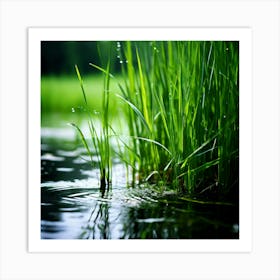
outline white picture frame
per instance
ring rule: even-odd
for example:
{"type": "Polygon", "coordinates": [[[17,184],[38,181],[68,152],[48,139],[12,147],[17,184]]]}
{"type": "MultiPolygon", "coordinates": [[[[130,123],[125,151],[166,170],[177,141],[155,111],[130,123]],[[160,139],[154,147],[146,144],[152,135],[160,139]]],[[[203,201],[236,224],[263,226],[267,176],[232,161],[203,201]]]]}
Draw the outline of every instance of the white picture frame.
{"type": "Polygon", "coordinates": [[[173,1],[134,2],[120,1],[62,1],[58,2],[48,1],[35,2],[22,0],[22,1],[1,1],[1,159],[1,212],[0,279],[165,279],[279,279],[279,170],[279,89],[279,1],[173,1]],[[247,123],[249,131],[246,143],[249,157],[241,172],[245,172],[249,183],[249,209],[246,213],[249,228],[243,249],[233,244],[231,248],[216,250],[212,247],[205,251],[202,242],[200,250],[183,250],[179,244],[177,250],[162,248],[166,243],[159,244],[151,249],[142,248],[142,243],[123,250],[122,245],[113,249],[102,246],[88,250],[86,244],[59,244],[61,240],[54,241],[53,249],[47,242],[43,245],[37,244],[37,236],[32,236],[33,220],[40,214],[35,211],[35,217],[28,217],[28,205],[33,210],[33,197],[28,187],[34,175],[27,167],[30,162],[28,143],[32,145],[32,135],[26,134],[30,126],[27,120],[27,111],[37,114],[32,102],[28,104],[27,99],[28,93],[32,89],[34,80],[28,82],[28,59],[35,53],[28,53],[28,28],[50,28],[54,30],[60,28],[116,28],[116,23],[121,28],[138,28],[143,27],[147,30],[154,28],[165,29],[188,28],[200,30],[204,28],[214,28],[228,30],[247,30],[253,36],[249,40],[252,44],[250,60],[245,76],[249,79],[248,95],[250,100],[247,123]]]}
{"type": "Polygon", "coordinates": [[[248,28],[184,28],[180,27],[146,28],[115,28],[28,28],[29,88],[29,109],[29,120],[28,124],[29,130],[29,226],[29,252],[36,252],[250,252],[252,243],[251,232],[251,211],[252,185],[251,176],[247,176],[247,172],[251,174],[252,158],[252,150],[247,148],[252,141],[252,125],[251,112],[252,104],[251,83],[252,63],[251,59],[252,49],[251,40],[252,30],[248,28]],[[99,240],[88,242],[84,240],[47,240],[41,239],[40,224],[40,205],[41,199],[39,186],[41,181],[40,158],[41,154],[40,150],[41,138],[40,123],[41,117],[40,110],[41,106],[40,91],[41,55],[40,51],[41,41],[89,41],[93,39],[97,41],[122,41],[128,38],[132,41],[136,40],[147,41],[157,40],[182,41],[239,41],[239,68],[240,72],[239,91],[240,147],[240,177],[239,226],[240,230],[239,239],[221,239],[198,240],[192,239],[168,240],[111,240],[106,242],[99,240]]]}

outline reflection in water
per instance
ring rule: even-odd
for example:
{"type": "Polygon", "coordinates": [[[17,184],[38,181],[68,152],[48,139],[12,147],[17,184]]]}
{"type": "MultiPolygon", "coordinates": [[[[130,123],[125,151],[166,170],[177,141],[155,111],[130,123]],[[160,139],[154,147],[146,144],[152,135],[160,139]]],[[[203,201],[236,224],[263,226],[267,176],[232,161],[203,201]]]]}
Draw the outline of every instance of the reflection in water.
{"type": "MultiPolygon", "coordinates": [[[[203,211],[203,209],[196,209],[189,203],[187,206],[179,203],[172,203],[164,204],[159,202],[158,205],[151,206],[146,204],[142,205],[140,208],[129,208],[127,215],[122,221],[123,225],[123,234],[122,238],[151,239],[186,239],[193,238],[197,239],[226,238],[238,238],[238,235],[234,234],[231,227],[231,222],[221,219],[224,217],[218,217],[213,214],[214,209],[208,209],[207,211],[203,211]]],[[[224,210],[220,209],[221,213],[224,210]]]]}
{"type": "MultiPolygon", "coordinates": [[[[109,201],[110,200],[106,201],[101,200],[100,202],[96,204],[91,213],[88,222],[87,226],[84,228],[80,238],[87,239],[111,239],[111,234],[110,223],[111,225],[109,214],[110,207],[109,205],[109,201]]],[[[100,193],[102,199],[107,199],[108,192],[104,190],[104,191],[100,193]]]]}
{"type": "Polygon", "coordinates": [[[42,138],[41,179],[41,239],[48,239],[183,239],[212,239],[239,238],[239,225],[238,207],[223,205],[204,205],[196,203],[187,202],[170,193],[162,194],[156,194],[151,190],[144,187],[128,188],[123,167],[115,161],[113,173],[118,175],[113,178],[112,190],[101,193],[99,189],[98,170],[91,168],[85,160],[78,156],[84,152],[81,148],[77,148],[68,142],[63,142],[60,138],[57,144],[53,138],[42,138]]]}

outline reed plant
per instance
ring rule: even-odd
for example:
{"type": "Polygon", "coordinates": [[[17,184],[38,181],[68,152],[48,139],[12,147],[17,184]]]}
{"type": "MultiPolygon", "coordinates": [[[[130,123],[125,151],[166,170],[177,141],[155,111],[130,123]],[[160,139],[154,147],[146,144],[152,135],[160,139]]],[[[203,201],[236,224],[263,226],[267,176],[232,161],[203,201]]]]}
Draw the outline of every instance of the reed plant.
{"type": "Polygon", "coordinates": [[[111,181],[112,159],[111,155],[110,134],[109,113],[110,89],[110,76],[109,72],[110,66],[109,62],[105,71],[104,69],[104,79],[102,99],[102,106],[99,119],[97,119],[98,123],[96,123],[96,111],[92,109],[89,105],[82,78],[79,69],[77,65],[75,65],[75,68],[83,95],[84,106],[84,110],[87,115],[87,122],[90,134],[90,139],[88,140],[85,135],[86,135],[79,126],[74,123],[70,123],[76,129],[82,140],[82,142],[87,152],[90,157],[90,163],[95,166],[94,155],[96,155],[98,160],[97,161],[100,173],[100,188],[103,192],[106,189],[108,189],[111,181]],[[99,132],[97,129],[100,121],[101,127],[99,132]]]}
{"type": "MultiPolygon", "coordinates": [[[[226,41],[157,41],[153,42],[137,41],[125,41],[123,42],[111,42],[117,49],[117,54],[121,68],[121,75],[123,79],[119,84],[120,92],[114,93],[124,105],[123,110],[123,118],[126,124],[126,132],[116,132],[108,123],[110,80],[113,76],[110,72],[110,62],[106,68],[90,64],[104,73],[104,88],[102,108],[102,131],[99,137],[94,126],[78,66],[76,70],[80,83],[89,117],[88,125],[90,129],[93,148],[98,152],[102,187],[109,182],[111,175],[111,152],[109,129],[117,139],[119,149],[117,153],[126,165],[133,183],[147,182],[150,184],[161,185],[164,190],[174,190],[192,196],[209,191],[225,195],[233,191],[238,192],[239,174],[239,43],[226,41]],[[122,134],[126,134],[126,140],[122,140],[122,134]]],[[[78,131],[89,154],[92,152],[82,131],[74,125],[78,131]]]]}
{"type": "Polygon", "coordinates": [[[128,111],[126,115],[130,135],[136,136],[131,144],[131,148],[134,152],[131,163],[137,166],[139,180],[163,181],[164,185],[184,193],[193,194],[215,187],[221,193],[228,193],[233,187],[238,188],[239,127],[238,110],[239,98],[239,47],[238,42],[207,42],[157,41],[155,42],[118,42],[119,60],[127,62],[122,64],[122,73],[124,78],[121,97],[128,106],[128,111]],[[140,137],[150,139],[155,142],[142,141],[140,137]],[[160,146],[150,143],[160,143],[165,149],[160,146]]]}

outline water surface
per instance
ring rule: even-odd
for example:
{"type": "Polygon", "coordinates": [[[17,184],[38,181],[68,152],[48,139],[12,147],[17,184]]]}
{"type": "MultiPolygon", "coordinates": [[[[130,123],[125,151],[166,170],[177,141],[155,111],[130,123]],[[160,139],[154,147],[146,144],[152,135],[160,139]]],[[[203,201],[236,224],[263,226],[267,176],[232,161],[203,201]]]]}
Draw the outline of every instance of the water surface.
{"type": "Polygon", "coordinates": [[[113,175],[112,186],[110,190],[102,193],[99,189],[99,174],[97,164],[95,169],[87,161],[87,156],[80,144],[80,140],[76,138],[75,131],[70,128],[57,128],[43,127],[41,133],[41,239],[48,239],[234,239],[239,238],[238,215],[237,207],[226,205],[207,205],[185,201],[172,192],[167,192],[158,193],[145,186],[130,187],[127,182],[124,166],[115,158],[113,165],[113,175]]]}

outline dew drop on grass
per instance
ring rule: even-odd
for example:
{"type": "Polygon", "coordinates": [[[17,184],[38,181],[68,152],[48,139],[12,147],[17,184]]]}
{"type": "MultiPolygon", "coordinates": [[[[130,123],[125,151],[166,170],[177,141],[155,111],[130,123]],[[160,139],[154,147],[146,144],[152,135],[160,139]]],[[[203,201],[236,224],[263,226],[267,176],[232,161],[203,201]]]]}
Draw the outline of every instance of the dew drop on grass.
{"type": "Polygon", "coordinates": [[[73,114],[75,112],[75,108],[71,107],[73,108],[71,110],[73,114]]]}
{"type": "Polygon", "coordinates": [[[226,115],[224,115],[223,118],[226,118],[226,115]]]}
{"type": "Polygon", "coordinates": [[[124,61],[120,60],[120,64],[124,63],[122,62],[124,61]]]}

